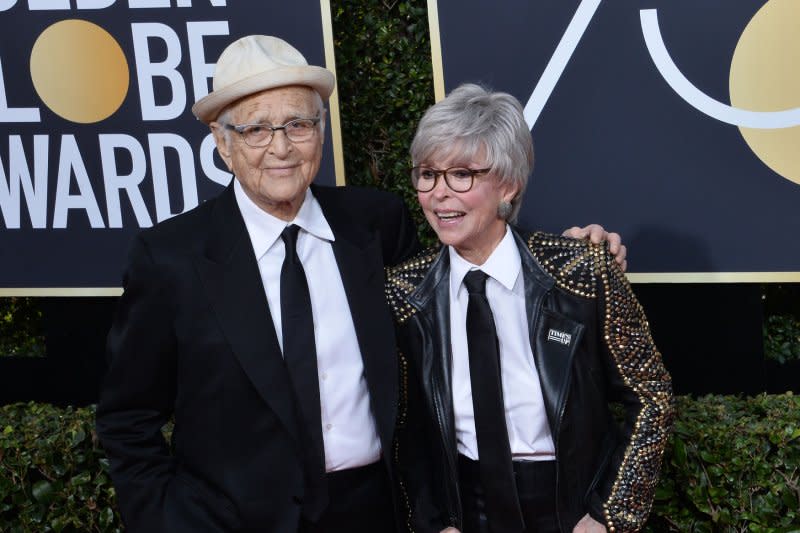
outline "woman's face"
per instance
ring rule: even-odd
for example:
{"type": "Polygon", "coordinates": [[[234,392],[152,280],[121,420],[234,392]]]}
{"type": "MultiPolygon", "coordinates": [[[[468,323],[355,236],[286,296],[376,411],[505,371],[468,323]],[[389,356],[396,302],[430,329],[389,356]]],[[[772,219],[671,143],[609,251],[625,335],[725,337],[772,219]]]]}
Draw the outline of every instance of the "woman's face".
{"type": "MultiPolygon", "coordinates": [[[[443,176],[439,177],[433,189],[427,192],[418,192],[418,200],[428,221],[442,243],[453,247],[466,260],[477,265],[483,264],[504,236],[506,222],[498,216],[497,211],[501,201],[510,202],[517,192],[517,187],[507,184],[500,184],[499,179],[493,172],[476,175],[471,189],[466,192],[455,192],[447,186],[443,176]]],[[[464,157],[458,145],[452,151],[441,155],[437,154],[419,164],[441,170],[453,167],[462,167],[472,169],[487,168],[485,150],[480,150],[474,157],[464,157]]]]}

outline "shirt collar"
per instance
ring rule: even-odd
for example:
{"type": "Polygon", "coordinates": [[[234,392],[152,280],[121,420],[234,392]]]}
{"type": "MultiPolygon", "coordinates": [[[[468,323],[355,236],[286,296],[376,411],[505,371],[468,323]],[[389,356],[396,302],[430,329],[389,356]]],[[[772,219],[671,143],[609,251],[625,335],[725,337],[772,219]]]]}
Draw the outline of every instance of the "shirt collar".
{"type": "Polygon", "coordinates": [[[477,269],[481,270],[501,284],[511,292],[521,271],[521,259],[513,235],[507,225],[504,236],[483,265],[474,265],[460,256],[451,245],[448,249],[450,262],[450,284],[451,294],[456,294],[462,285],[463,277],[471,270],[477,269]]]}
{"type": "Polygon", "coordinates": [[[324,215],[321,206],[308,188],[306,192],[303,202],[294,220],[287,222],[271,215],[256,205],[244,191],[237,178],[234,183],[234,191],[235,197],[249,234],[256,258],[260,259],[280,237],[282,231],[287,225],[296,224],[309,233],[321,239],[331,242],[335,240],[333,232],[324,215]]]}

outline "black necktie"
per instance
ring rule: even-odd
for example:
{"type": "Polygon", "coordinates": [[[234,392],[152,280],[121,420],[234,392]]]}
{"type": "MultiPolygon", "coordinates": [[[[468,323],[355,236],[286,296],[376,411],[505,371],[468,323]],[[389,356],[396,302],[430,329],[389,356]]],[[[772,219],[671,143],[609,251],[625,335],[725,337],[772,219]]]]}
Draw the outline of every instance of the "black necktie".
{"type": "Polygon", "coordinates": [[[464,284],[469,293],[466,322],[472,397],[479,457],[480,480],[485,492],[487,516],[492,533],[519,533],[525,530],[518,499],[514,478],[509,440],[505,419],[500,369],[498,341],[492,312],[485,294],[486,273],[474,269],[465,275],[464,284]]]}
{"type": "Polygon", "coordinates": [[[285,228],[281,235],[285,245],[286,254],[281,270],[280,285],[282,334],[284,359],[287,366],[301,416],[299,431],[302,441],[304,459],[306,490],[303,506],[304,513],[310,520],[316,520],[327,505],[328,496],[325,474],[325,461],[320,409],[320,396],[312,310],[308,286],[304,270],[296,251],[296,245],[299,226],[291,225],[285,228]]]}

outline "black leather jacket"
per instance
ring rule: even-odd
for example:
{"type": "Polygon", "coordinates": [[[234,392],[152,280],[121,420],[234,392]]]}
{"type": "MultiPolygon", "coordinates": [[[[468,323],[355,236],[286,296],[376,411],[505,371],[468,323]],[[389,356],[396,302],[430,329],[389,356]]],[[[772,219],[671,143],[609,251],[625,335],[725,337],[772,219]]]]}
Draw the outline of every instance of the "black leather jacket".
{"type": "MultiPolygon", "coordinates": [[[[646,318],[622,272],[602,246],[548,234],[525,234],[513,229],[521,256],[531,346],[543,393],[545,410],[556,446],[558,519],[562,532],[569,532],[587,511],[611,531],[635,531],[643,526],[650,509],[665,445],[672,422],[672,383],[652,340],[646,318]],[[609,404],[620,402],[623,414],[615,419],[609,404]]],[[[396,320],[403,382],[399,422],[394,451],[406,506],[408,529],[418,531],[435,531],[444,526],[462,527],[462,514],[458,489],[457,454],[452,396],[451,347],[449,328],[449,258],[446,247],[424,253],[387,271],[387,295],[396,320]]]]}

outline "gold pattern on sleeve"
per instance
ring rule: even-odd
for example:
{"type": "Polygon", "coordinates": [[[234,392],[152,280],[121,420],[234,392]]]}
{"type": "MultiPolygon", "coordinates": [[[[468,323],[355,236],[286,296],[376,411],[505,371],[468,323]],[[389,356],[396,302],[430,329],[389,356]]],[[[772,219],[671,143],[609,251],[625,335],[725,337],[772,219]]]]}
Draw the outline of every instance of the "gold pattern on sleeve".
{"type": "Polygon", "coordinates": [[[598,290],[597,279],[600,273],[596,268],[593,252],[591,245],[586,241],[538,232],[531,235],[528,240],[528,247],[536,259],[546,272],[553,276],[558,286],[574,294],[587,298],[596,298],[598,290]]]}
{"type": "Polygon", "coordinates": [[[638,398],[640,408],[616,478],[604,506],[604,513],[609,531],[636,531],[642,527],[650,511],[661,466],[663,453],[672,427],[673,403],[671,380],[652,338],[647,320],[641,306],[634,296],[629,283],[612,256],[599,246],[594,246],[595,263],[602,272],[601,276],[605,301],[604,339],[622,379],[638,398]]]}
{"type": "Polygon", "coordinates": [[[603,336],[613,363],[626,386],[635,394],[640,407],[631,431],[630,443],[625,450],[618,472],[604,505],[606,526],[609,532],[627,532],[641,529],[650,511],[661,465],[663,452],[672,426],[673,406],[671,381],[650,333],[650,328],[641,306],[635,298],[626,277],[604,246],[571,238],[535,232],[528,240],[529,249],[546,272],[553,276],[559,288],[585,298],[597,298],[602,295],[604,304],[603,336]]]}

